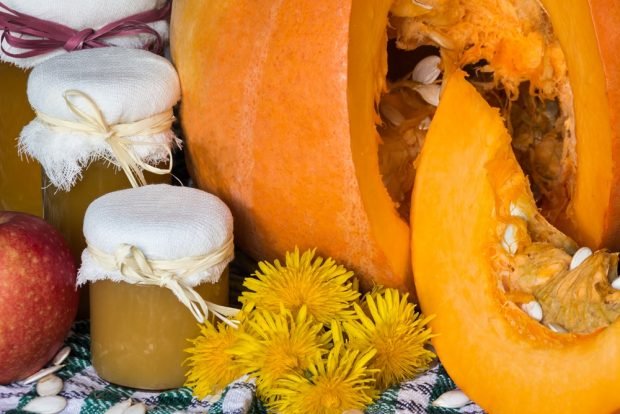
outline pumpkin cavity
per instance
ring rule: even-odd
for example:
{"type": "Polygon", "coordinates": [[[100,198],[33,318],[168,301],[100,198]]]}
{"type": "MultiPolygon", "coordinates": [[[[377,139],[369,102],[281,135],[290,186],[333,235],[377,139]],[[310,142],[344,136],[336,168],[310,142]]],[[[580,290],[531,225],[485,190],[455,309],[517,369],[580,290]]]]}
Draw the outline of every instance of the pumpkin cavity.
{"type": "Polygon", "coordinates": [[[543,315],[540,322],[556,332],[560,331],[581,334],[588,334],[611,325],[620,315],[620,291],[614,288],[611,283],[617,279],[618,254],[603,250],[595,252],[572,270],[570,265],[572,256],[563,250],[548,243],[539,242],[526,245],[509,258],[503,258],[502,286],[506,293],[506,298],[522,308],[525,303],[534,301],[539,304],[543,315]]]}
{"type": "Polygon", "coordinates": [[[505,295],[505,299],[519,307],[531,317],[545,325],[554,332],[562,333],[587,334],[608,326],[620,316],[620,292],[614,285],[618,278],[618,254],[601,250],[593,253],[587,248],[578,249],[574,241],[555,228],[544,218],[535,204],[524,177],[522,181],[508,178],[513,169],[499,165],[506,160],[501,158],[488,166],[493,171],[493,182],[497,185],[496,196],[502,224],[497,230],[497,245],[494,249],[493,265],[498,276],[500,289],[505,295]],[[511,197],[518,199],[506,206],[511,197]],[[533,307],[540,311],[540,315],[531,311],[533,307]]]}
{"type": "Polygon", "coordinates": [[[410,200],[415,178],[416,160],[421,151],[425,137],[436,108],[439,97],[441,70],[441,60],[434,48],[421,48],[409,53],[400,53],[394,47],[395,41],[389,43],[393,46],[388,51],[388,70],[387,91],[382,95],[378,106],[381,122],[377,127],[381,140],[379,144],[379,165],[384,184],[404,221],[409,221],[410,200]],[[402,76],[403,68],[411,68],[406,74],[402,76]]]}
{"type": "Polygon", "coordinates": [[[379,136],[379,165],[384,184],[402,218],[408,223],[411,191],[415,180],[416,162],[435,111],[444,76],[459,68],[464,69],[469,75],[468,79],[491,105],[498,108],[513,139],[512,146],[520,165],[529,177],[537,204],[550,221],[554,222],[565,209],[570,201],[576,162],[572,97],[564,55],[554,34],[546,13],[537,0],[395,0],[391,7],[387,32],[389,41],[387,49],[388,71],[384,89],[377,106],[380,119],[377,129],[379,136]]]}

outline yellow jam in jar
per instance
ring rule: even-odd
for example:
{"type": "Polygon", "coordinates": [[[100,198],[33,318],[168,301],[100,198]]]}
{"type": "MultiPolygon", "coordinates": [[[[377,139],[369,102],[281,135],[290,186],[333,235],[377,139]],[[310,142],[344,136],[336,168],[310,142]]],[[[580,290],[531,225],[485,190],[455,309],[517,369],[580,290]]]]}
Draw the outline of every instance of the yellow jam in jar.
{"type": "MultiPolygon", "coordinates": [[[[92,363],[99,376],[112,383],[133,388],[153,390],[161,390],[180,387],[184,384],[186,368],[182,365],[187,356],[184,351],[189,345],[188,340],[197,337],[200,329],[198,323],[192,314],[175,296],[171,290],[157,286],[144,286],[106,280],[102,280],[90,284],[91,303],[91,341],[92,363]]],[[[228,271],[225,270],[217,283],[203,283],[194,289],[206,300],[221,305],[228,305],[228,271]]]]}
{"type": "Polygon", "coordinates": [[[0,210],[19,211],[41,216],[42,212],[41,191],[41,175],[39,163],[37,161],[18,156],[17,139],[23,127],[31,121],[34,116],[26,94],[27,80],[29,71],[21,69],[11,64],[0,62],[0,210]]]}

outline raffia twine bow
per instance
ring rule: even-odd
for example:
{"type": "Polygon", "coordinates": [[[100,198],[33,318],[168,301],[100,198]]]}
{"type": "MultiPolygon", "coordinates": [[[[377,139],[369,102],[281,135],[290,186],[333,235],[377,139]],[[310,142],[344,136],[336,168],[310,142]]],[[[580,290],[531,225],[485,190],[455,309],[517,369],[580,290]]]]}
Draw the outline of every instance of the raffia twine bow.
{"type": "Polygon", "coordinates": [[[160,54],[163,50],[163,41],[159,33],[147,24],[169,19],[171,7],[171,2],[167,2],[164,7],[135,14],[110,23],[96,30],[91,28],[79,30],[58,23],[37,18],[17,11],[0,2],[0,27],[3,31],[0,41],[0,48],[5,55],[15,58],[27,58],[42,55],[60,49],[69,51],[110,46],[104,41],[108,38],[144,34],[153,36],[153,40],[144,47],[153,52],[160,54]],[[13,53],[6,50],[4,44],[28,51],[20,53],[13,53]]]}
{"type": "Polygon", "coordinates": [[[128,138],[134,136],[146,136],[169,131],[175,118],[172,109],[132,123],[107,124],[101,110],[92,98],[78,90],[66,90],[63,96],[69,110],[77,117],[78,121],[70,121],[50,116],[38,111],[36,113],[38,119],[54,130],[73,132],[79,132],[90,135],[99,136],[106,141],[116,161],[125,173],[133,187],[143,186],[147,183],[144,177],[143,170],[162,175],[171,173],[173,164],[172,152],[167,144],[155,144],[148,142],[136,142],[128,138]],[[141,159],[135,154],[134,147],[138,145],[161,145],[165,147],[169,158],[168,168],[164,169],[152,166],[141,159]],[[90,107],[90,113],[80,109],[71,99],[75,97],[79,97],[90,107]]]}
{"type": "Polygon", "coordinates": [[[122,243],[113,254],[106,253],[88,244],[87,249],[92,258],[105,269],[111,271],[119,271],[124,278],[124,282],[132,284],[160,286],[171,290],[184,306],[189,309],[198,322],[202,323],[207,319],[210,312],[225,323],[233,327],[237,327],[239,321],[229,319],[238,313],[238,309],[231,308],[206,301],[186,282],[189,276],[206,271],[214,266],[230,260],[234,251],[232,236],[219,248],[205,255],[169,260],[156,260],[148,259],[138,247],[122,243]]]}

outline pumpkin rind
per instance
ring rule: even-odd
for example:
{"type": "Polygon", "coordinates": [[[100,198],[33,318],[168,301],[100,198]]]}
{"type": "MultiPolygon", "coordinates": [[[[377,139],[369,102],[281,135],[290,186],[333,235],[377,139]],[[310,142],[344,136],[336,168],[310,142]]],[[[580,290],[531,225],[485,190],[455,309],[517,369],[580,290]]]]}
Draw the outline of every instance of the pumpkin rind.
{"type": "Polygon", "coordinates": [[[360,2],[359,9],[352,10],[352,2],[291,1],[211,2],[175,0],[171,26],[173,57],[181,79],[183,98],[181,113],[193,174],[199,186],[220,196],[231,208],[235,217],[235,237],[239,245],[255,258],[272,259],[297,245],[301,249],[316,247],[321,255],[332,257],[358,273],[368,287],[374,282],[406,290],[412,289],[408,225],[399,218],[379,176],[373,100],[384,81],[385,51],[385,25],[390,2],[360,2]]]}
{"type": "Polygon", "coordinates": [[[463,73],[457,72],[449,79],[423,149],[414,190],[412,217],[413,259],[416,286],[422,310],[427,314],[436,314],[430,325],[437,335],[433,340],[436,351],[450,375],[464,392],[490,413],[512,414],[522,413],[605,414],[620,409],[620,395],[614,391],[620,386],[620,323],[616,322],[607,328],[590,335],[556,334],[527,316],[502,293],[491,263],[493,249],[498,243],[496,230],[500,224],[496,211],[496,194],[492,178],[498,165],[512,170],[513,175],[524,179],[510,147],[510,138],[497,111],[489,106],[463,77],[463,73]]]}

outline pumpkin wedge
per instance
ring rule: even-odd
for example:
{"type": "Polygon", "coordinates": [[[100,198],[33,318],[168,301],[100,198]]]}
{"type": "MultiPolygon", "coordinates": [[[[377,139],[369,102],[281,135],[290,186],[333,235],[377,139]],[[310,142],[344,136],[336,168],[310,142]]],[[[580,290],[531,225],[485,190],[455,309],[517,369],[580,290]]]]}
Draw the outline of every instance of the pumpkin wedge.
{"type": "MultiPolygon", "coordinates": [[[[588,295],[604,288],[615,298],[606,276],[617,277],[617,256],[603,251],[595,253],[573,270],[567,270],[576,245],[568,238],[550,226],[538,212],[527,181],[512,151],[511,140],[497,109],[492,108],[465,79],[463,72],[455,72],[449,79],[423,148],[414,191],[412,214],[413,259],[416,287],[423,312],[436,315],[431,324],[434,333],[433,344],[448,372],[462,390],[489,413],[602,414],[615,412],[620,409],[620,395],[614,391],[620,386],[620,322],[615,322],[616,313],[600,325],[582,314],[571,313],[562,320],[563,325],[584,321],[589,324],[583,333],[560,329],[552,307],[545,307],[547,298],[563,309],[578,309],[570,298],[580,297],[579,284],[558,296],[551,288],[564,286],[577,271],[581,281],[587,281],[590,274],[603,275],[596,288],[589,286],[588,295]],[[544,314],[540,323],[528,314],[518,304],[530,302],[534,297],[543,304],[544,314]],[[599,257],[609,259],[612,265],[597,273],[599,257]],[[533,281],[530,270],[534,263],[538,275],[546,280],[533,281]],[[527,291],[527,285],[540,285],[527,291]],[[525,265],[529,270],[518,272],[525,265]]],[[[601,303],[591,303],[590,310],[598,308],[601,303]]]]}
{"type": "Polygon", "coordinates": [[[301,0],[214,2],[175,0],[171,28],[172,56],[180,75],[183,97],[181,116],[192,174],[199,186],[224,198],[234,213],[237,244],[256,259],[271,259],[294,247],[318,247],[320,255],[331,256],[358,272],[366,288],[376,283],[411,291],[409,204],[419,155],[440,94],[442,79],[459,68],[465,68],[476,87],[492,105],[501,108],[521,165],[532,180],[534,195],[545,216],[576,240],[593,248],[620,246],[620,185],[620,142],[614,128],[620,108],[620,85],[617,52],[620,42],[615,30],[620,22],[620,7],[610,0],[575,0],[568,8],[563,0],[364,0],[328,2],[301,0]]]}
{"type": "Polygon", "coordinates": [[[595,248],[603,247],[620,249],[620,135],[620,56],[618,52],[620,45],[620,33],[617,28],[620,23],[620,5],[617,1],[595,0],[580,0],[572,2],[569,8],[563,0],[541,0],[548,13],[550,20],[565,53],[568,71],[574,98],[574,107],[577,163],[570,203],[555,223],[582,244],[595,248]]]}

